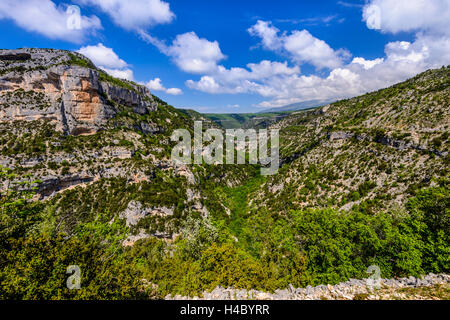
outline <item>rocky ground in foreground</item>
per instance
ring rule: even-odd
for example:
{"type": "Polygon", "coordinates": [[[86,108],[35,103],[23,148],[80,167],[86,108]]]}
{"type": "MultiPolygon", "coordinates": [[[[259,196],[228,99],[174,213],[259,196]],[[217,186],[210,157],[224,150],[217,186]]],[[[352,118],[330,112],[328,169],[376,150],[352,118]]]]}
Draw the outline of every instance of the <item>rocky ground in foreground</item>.
{"type": "Polygon", "coordinates": [[[380,287],[373,286],[370,279],[351,279],[346,282],[335,285],[320,285],[315,287],[299,288],[290,287],[282,290],[278,289],[273,293],[264,292],[253,290],[248,291],[229,288],[218,287],[211,292],[204,292],[202,297],[184,297],[177,295],[172,297],[171,295],[166,296],[166,300],[187,300],[191,299],[196,300],[260,300],[450,300],[450,275],[446,274],[432,274],[432,273],[420,278],[413,277],[394,279],[380,279],[380,287]]]}

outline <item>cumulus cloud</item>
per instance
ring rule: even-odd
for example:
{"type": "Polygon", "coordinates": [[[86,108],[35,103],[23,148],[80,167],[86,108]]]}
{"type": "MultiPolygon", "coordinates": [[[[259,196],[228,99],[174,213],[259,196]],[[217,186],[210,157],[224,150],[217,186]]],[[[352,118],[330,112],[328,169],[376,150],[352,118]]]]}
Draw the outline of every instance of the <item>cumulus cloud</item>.
{"type": "Polygon", "coordinates": [[[177,88],[170,88],[166,90],[166,93],[172,95],[181,95],[183,93],[181,89],[177,88]]]}
{"type": "Polygon", "coordinates": [[[171,57],[175,64],[183,71],[195,74],[202,74],[215,72],[217,68],[217,63],[225,58],[220,49],[218,41],[210,41],[204,38],[199,38],[195,32],[190,32],[177,35],[170,46],[168,46],[163,42],[151,36],[144,32],[141,32],[141,37],[148,42],[154,45],[163,53],[171,57]]]}
{"type": "Polygon", "coordinates": [[[162,84],[161,80],[160,78],[156,78],[152,80],[149,80],[146,84],[146,85],[150,90],[159,91],[165,91],[166,89],[162,84]]]}
{"type": "Polygon", "coordinates": [[[52,39],[64,40],[75,43],[80,43],[90,34],[94,33],[101,28],[101,23],[97,16],[92,16],[89,17],[80,15],[80,28],[75,28],[68,26],[68,20],[72,13],[67,12],[67,6],[58,6],[53,2],[49,0],[2,0],[0,3],[0,19],[10,19],[18,26],[28,31],[38,33],[52,39]]]}
{"type": "Polygon", "coordinates": [[[209,76],[202,76],[200,80],[199,81],[187,80],[186,83],[187,86],[193,89],[208,93],[238,93],[238,89],[233,87],[231,88],[227,88],[224,86],[220,86],[213,77],[209,76]]]}
{"type": "Polygon", "coordinates": [[[98,43],[97,45],[93,46],[86,46],[79,49],[78,52],[84,55],[90,59],[96,66],[102,69],[109,74],[115,77],[128,80],[133,80],[134,78],[132,70],[128,68],[128,64],[124,60],[120,59],[118,55],[114,52],[112,48],[105,47],[102,43],[98,43]]]}
{"type": "MultiPolygon", "coordinates": [[[[447,1],[393,0],[370,0],[363,6],[363,19],[369,28],[391,33],[403,31],[416,32],[414,42],[400,41],[386,43],[384,56],[373,59],[355,57],[350,61],[351,54],[345,49],[334,49],[324,41],[315,37],[307,30],[281,31],[270,22],[260,20],[248,29],[249,34],[260,39],[260,44],[264,49],[272,51],[290,59],[289,63],[264,60],[258,63],[250,63],[243,67],[226,68],[219,63],[226,57],[221,50],[218,42],[198,37],[196,33],[191,32],[178,35],[170,45],[143,31],[139,32],[142,38],[155,46],[163,53],[170,57],[179,68],[188,73],[201,75],[199,79],[186,81],[186,86],[192,89],[213,94],[227,93],[232,94],[247,93],[260,95],[266,99],[258,105],[262,107],[275,107],[305,101],[325,102],[355,96],[379,89],[407,79],[427,69],[449,64],[450,60],[450,41],[445,23],[450,20],[447,1]],[[329,73],[324,76],[301,74],[300,66],[306,63],[310,64],[319,70],[328,69],[329,73]]],[[[161,91],[168,91],[157,77],[149,86],[161,91]]]]}
{"type": "Polygon", "coordinates": [[[164,87],[160,78],[156,78],[152,80],[149,80],[145,85],[152,91],[162,91],[168,93],[166,94],[175,95],[180,95],[183,93],[181,89],[177,88],[171,88],[167,89],[164,87]]]}
{"type": "Polygon", "coordinates": [[[337,1],[337,5],[338,4],[345,7],[352,8],[359,8],[363,7],[363,5],[358,3],[354,3],[343,1],[337,1]]]}
{"type": "Polygon", "coordinates": [[[302,75],[299,68],[291,67],[286,63],[264,61],[258,64],[249,64],[246,68],[235,68],[227,69],[219,65],[216,72],[203,75],[198,81],[188,80],[185,84],[191,88],[210,93],[255,93],[267,99],[258,104],[263,107],[276,107],[298,102],[311,101],[326,102],[355,96],[383,88],[407,79],[430,68],[437,68],[450,63],[450,44],[449,29],[444,22],[450,21],[449,1],[389,0],[371,0],[364,6],[363,18],[369,28],[391,33],[403,31],[416,32],[414,41],[400,41],[390,42],[385,45],[384,56],[370,60],[363,57],[355,57],[349,62],[345,64],[345,58],[350,56],[349,53],[333,50],[329,45],[313,36],[306,30],[288,32],[282,32],[267,21],[259,21],[248,30],[251,35],[259,37],[263,48],[289,56],[295,65],[307,62],[319,68],[330,68],[327,76],[302,75]]]}
{"type": "Polygon", "coordinates": [[[450,39],[445,37],[418,35],[414,42],[399,41],[388,43],[385,47],[385,57],[369,60],[359,57],[354,58],[350,63],[331,70],[327,76],[321,77],[314,75],[301,75],[299,67],[290,67],[285,63],[265,61],[254,65],[248,64],[248,69],[236,68],[226,69],[222,67],[218,73],[201,77],[199,81],[190,80],[185,83],[190,88],[210,93],[252,93],[260,95],[267,99],[258,104],[262,107],[277,107],[299,102],[315,100],[319,103],[355,96],[383,88],[404,80],[430,68],[437,68],[450,63],[450,39]],[[267,70],[264,72],[257,72],[257,70],[267,70]]]}
{"type": "Polygon", "coordinates": [[[281,81],[272,81],[268,84],[274,93],[271,100],[264,101],[259,105],[270,107],[282,106],[291,103],[313,100],[330,101],[355,96],[383,88],[407,79],[430,68],[437,68],[450,63],[450,39],[443,37],[422,36],[417,37],[414,42],[401,41],[388,43],[385,47],[385,57],[372,60],[366,60],[362,58],[356,58],[350,63],[342,67],[333,69],[328,76],[323,78],[314,75],[306,76],[295,75],[285,78],[281,81]]]}
{"type": "Polygon", "coordinates": [[[284,49],[291,54],[294,60],[300,63],[307,62],[319,68],[332,68],[340,66],[342,63],[342,58],[339,52],[334,51],[325,41],[315,38],[306,29],[301,31],[294,31],[291,35],[284,38],[284,49]]]}
{"type": "Polygon", "coordinates": [[[366,70],[370,69],[376,65],[381,63],[385,60],[382,58],[377,58],[373,60],[367,60],[361,57],[355,57],[352,61],[351,63],[354,63],[362,65],[366,70]]]}
{"type": "Polygon", "coordinates": [[[118,55],[114,52],[112,48],[106,48],[101,42],[95,46],[86,46],[79,49],[78,52],[82,54],[91,59],[94,64],[105,67],[110,68],[123,68],[127,66],[126,62],[118,57],[118,55]]]}
{"type": "Polygon", "coordinates": [[[237,93],[256,92],[265,96],[269,96],[270,87],[261,87],[261,82],[269,82],[276,78],[283,77],[296,74],[300,72],[299,66],[289,67],[286,62],[283,63],[264,60],[257,64],[251,63],[247,65],[247,69],[237,67],[228,69],[222,66],[218,66],[214,74],[202,76],[199,81],[187,80],[186,85],[191,88],[210,93],[237,93]]]}
{"type": "Polygon", "coordinates": [[[266,21],[258,20],[256,24],[249,28],[248,31],[252,36],[256,36],[260,38],[262,43],[263,47],[270,50],[277,50],[282,48],[282,39],[278,35],[280,30],[273,26],[271,22],[266,21]]]}
{"type": "Polygon", "coordinates": [[[133,71],[130,69],[113,69],[102,67],[101,67],[103,70],[112,76],[120,79],[124,79],[128,80],[133,81],[134,79],[133,71]]]}
{"type": "Polygon", "coordinates": [[[367,23],[368,28],[380,30],[383,32],[397,33],[403,31],[420,31],[439,34],[450,34],[450,29],[448,25],[450,14],[450,2],[447,0],[371,0],[363,7],[363,21],[367,23]]]}
{"type": "Polygon", "coordinates": [[[262,46],[266,49],[274,51],[286,52],[292,59],[295,63],[309,63],[320,69],[325,68],[335,68],[341,66],[343,60],[349,56],[348,52],[341,49],[336,51],[331,48],[326,42],[315,37],[307,30],[296,30],[287,35],[286,31],[279,35],[280,30],[273,26],[271,22],[260,20],[247,31],[253,36],[260,37],[262,46]]]}
{"type": "Polygon", "coordinates": [[[171,11],[168,3],[160,0],[100,0],[77,0],[77,3],[96,6],[109,15],[115,23],[125,29],[135,31],[147,28],[159,24],[170,23],[175,18],[175,14],[171,11]]]}

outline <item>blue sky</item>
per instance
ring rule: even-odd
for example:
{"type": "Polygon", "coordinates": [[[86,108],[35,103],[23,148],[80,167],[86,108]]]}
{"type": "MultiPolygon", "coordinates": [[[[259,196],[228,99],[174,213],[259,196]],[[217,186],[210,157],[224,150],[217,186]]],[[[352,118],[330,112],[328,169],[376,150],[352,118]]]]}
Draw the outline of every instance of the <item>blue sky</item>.
{"type": "Polygon", "coordinates": [[[152,92],[176,107],[193,109],[203,112],[255,112],[292,103],[314,100],[325,102],[357,95],[391,85],[427,69],[450,64],[450,37],[447,24],[450,19],[449,1],[445,0],[302,1],[298,0],[269,1],[259,0],[234,1],[192,0],[188,1],[136,0],[76,0],[72,1],[28,0],[19,1],[2,0],[0,4],[0,29],[9,31],[0,33],[1,48],[38,47],[67,49],[82,52],[111,74],[128,78],[148,86],[152,92]],[[80,9],[81,29],[67,28],[68,5],[77,5],[80,9]]]}

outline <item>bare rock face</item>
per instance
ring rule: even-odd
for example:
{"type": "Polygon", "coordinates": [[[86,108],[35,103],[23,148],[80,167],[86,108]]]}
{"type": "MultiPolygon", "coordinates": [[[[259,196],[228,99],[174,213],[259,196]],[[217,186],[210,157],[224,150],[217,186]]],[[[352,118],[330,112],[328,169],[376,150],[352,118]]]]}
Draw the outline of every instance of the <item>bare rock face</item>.
{"type": "Polygon", "coordinates": [[[157,105],[148,89],[127,81],[119,81],[110,82],[101,80],[101,72],[93,66],[88,59],[79,54],[60,50],[38,49],[20,49],[16,50],[0,50],[0,121],[10,121],[21,120],[30,121],[44,118],[54,121],[57,129],[73,135],[95,133],[105,125],[108,119],[114,117],[117,112],[116,105],[131,107],[134,112],[145,114],[156,110],[157,105]],[[74,59],[85,62],[86,66],[75,65],[74,59]]]}
{"type": "Polygon", "coordinates": [[[174,211],[174,208],[160,207],[144,207],[141,202],[135,201],[130,201],[126,210],[119,215],[120,218],[126,218],[126,225],[129,226],[136,225],[141,219],[147,217],[145,216],[151,215],[166,216],[173,215],[174,211]]]}

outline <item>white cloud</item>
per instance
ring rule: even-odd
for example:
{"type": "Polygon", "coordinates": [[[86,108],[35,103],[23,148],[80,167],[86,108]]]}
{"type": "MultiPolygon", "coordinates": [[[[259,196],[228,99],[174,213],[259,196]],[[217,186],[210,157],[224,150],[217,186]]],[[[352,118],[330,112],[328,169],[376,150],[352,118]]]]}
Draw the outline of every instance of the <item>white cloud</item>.
{"type": "Polygon", "coordinates": [[[247,30],[252,36],[256,36],[261,38],[262,44],[264,48],[271,50],[277,50],[282,48],[282,39],[279,38],[278,34],[280,30],[273,26],[271,22],[264,21],[258,20],[256,24],[247,30]]]}
{"type": "Polygon", "coordinates": [[[112,48],[105,47],[102,43],[98,43],[97,45],[93,46],[87,46],[80,48],[77,52],[81,53],[87,57],[98,67],[102,69],[109,74],[115,77],[128,80],[133,80],[134,78],[132,70],[128,68],[128,64],[124,60],[120,59],[118,55],[114,52],[112,48]]]}
{"type": "Polygon", "coordinates": [[[383,58],[379,58],[372,60],[367,60],[361,57],[355,57],[352,61],[351,63],[356,63],[362,65],[366,70],[370,69],[376,65],[381,63],[385,60],[383,58]]]}
{"type": "Polygon", "coordinates": [[[192,80],[188,80],[186,81],[186,85],[191,88],[194,89],[204,92],[211,93],[238,93],[232,91],[237,91],[232,89],[230,91],[226,88],[224,86],[220,86],[213,77],[209,76],[202,76],[200,80],[196,82],[192,80]]]}
{"type": "Polygon", "coordinates": [[[149,80],[146,84],[146,85],[150,90],[159,91],[165,91],[166,89],[162,84],[161,80],[160,78],[156,78],[152,80],[149,80]]]}
{"type": "Polygon", "coordinates": [[[96,6],[109,15],[113,19],[114,23],[128,30],[140,30],[159,24],[169,23],[175,18],[175,14],[171,11],[168,3],[160,0],[81,0],[77,0],[77,3],[96,6]]]}
{"type": "Polygon", "coordinates": [[[339,53],[334,51],[325,41],[315,38],[306,29],[301,31],[294,31],[291,35],[284,38],[284,49],[291,53],[294,60],[300,63],[307,62],[319,68],[334,68],[340,66],[342,63],[339,53]]]}
{"type": "Polygon", "coordinates": [[[266,60],[264,60],[257,64],[251,63],[246,66],[252,71],[248,74],[251,75],[253,79],[257,79],[266,78],[279,75],[290,75],[295,74],[300,72],[300,68],[298,66],[290,67],[287,64],[287,62],[282,63],[278,62],[273,62],[266,60]]]}
{"type": "Polygon", "coordinates": [[[267,89],[260,90],[261,86],[256,82],[266,82],[278,77],[282,77],[296,74],[300,72],[299,66],[289,67],[286,62],[283,63],[264,60],[257,64],[251,63],[247,65],[248,69],[240,68],[235,68],[227,69],[222,66],[218,66],[216,72],[213,74],[202,76],[199,81],[187,80],[186,85],[191,88],[210,93],[236,93],[257,92],[262,95],[266,96],[270,95],[267,91],[267,89]]]}
{"type": "Polygon", "coordinates": [[[166,90],[166,93],[172,95],[181,95],[183,93],[181,89],[177,88],[170,88],[166,90]]]}
{"type": "MultiPolygon", "coordinates": [[[[172,58],[175,64],[183,71],[201,75],[198,80],[187,80],[185,84],[189,88],[212,94],[226,93],[231,94],[247,93],[259,95],[267,99],[258,105],[264,107],[276,107],[298,102],[311,101],[326,102],[359,95],[382,88],[407,79],[427,69],[439,67],[450,63],[450,40],[442,26],[444,21],[450,20],[447,10],[440,0],[435,1],[425,14],[426,18],[415,18],[422,5],[422,1],[412,0],[412,8],[405,1],[373,0],[365,4],[363,18],[370,28],[379,28],[382,32],[417,31],[415,40],[411,42],[401,41],[387,43],[385,47],[385,56],[370,60],[359,56],[347,62],[351,55],[348,51],[341,49],[335,50],[324,41],[315,37],[308,30],[281,31],[267,21],[259,21],[247,30],[250,34],[261,39],[261,47],[288,57],[294,65],[290,67],[287,62],[264,61],[246,64],[246,68],[237,67],[227,68],[218,63],[226,57],[221,50],[218,42],[200,38],[193,32],[178,35],[170,45],[150,35],[144,31],[140,31],[141,37],[158,48],[161,52],[172,58]],[[299,64],[308,63],[319,69],[329,68],[329,74],[324,76],[310,75],[301,75],[299,64]],[[440,6],[445,19],[440,17],[434,21],[431,12],[440,6]],[[367,8],[375,4],[382,5],[378,7],[367,8]],[[390,5],[392,10],[385,12],[390,5]],[[407,10],[402,12],[402,5],[407,10]],[[401,3],[397,8],[396,3],[401,3]]],[[[163,87],[161,82],[154,79],[152,85],[164,91],[170,90],[163,87]]]]}
{"type": "Polygon", "coordinates": [[[252,35],[261,38],[262,46],[268,50],[284,52],[288,54],[295,63],[309,63],[320,69],[323,68],[335,68],[342,65],[342,60],[348,57],[348,52],[342,49],[335,51],[324,41],[312,36],[308,30],[295,30],[289,34],[285,32],[279,35],[280,30],[273,26],[271,22],[263,21],[260,20],[247,31],[252,35]]]}
{"type": "Polygon", "coordinates": [[[103,67],[100,68],[112,76],[120,79],[124,79],[128,80],[133,81],[134,79],[133,71],[130,69],[111,69],[103,67]]]}
{"type": "Polygon", "coordinates": [[[170,46],[165,45],[164,43],[153,37],[145,33],[141,33],[141,36],[147,41],[157,46],[160,51],[171,57],[176,65],[183,71],[196,74],[201,74],[210,73],[216,71],[218,62],[225,58],[220,49],[218,41],[210,41],[206,39],[198,37],[195,32],[188,32],[177,36],[170,46]]]}
{"type": "Polygon", "coordinates": [[[164,87],[160,78],[156,78],[154,79],[149,81],[144,85],[146,86],[152,91],[163,91],[171,95],[180,95],[183,93],[181,89],[177,88],[171,88],[167,89],[164,87]]]}
{"type": "Polygon", "coordinates": [[[210,93],[254,93],[269,99],[259,103],[260,107],[276,107],[299,102],[315,100],[325,102],[355,96],[383,88],[404,80],[430,68],[437,68],[450,63],[450,38],[444,37],[418,35],[414,42],[401,41],[388,43],[385,47],[385,57],[371,60],[367,60],[361,57],[354,58],[350,63],[334,69],[325,77],[320,77],[316,75],[301,75],[299,69],[289,67],[278,62],[262,62],[256,65],[248,65],[249,70],[240,68],[226,69],[222,67],[216,74],[204,76],[198,81],[189,80],[185,83],[190,88],[210,93]],[[267,72],[256,72],[261,69],[267,72]],[[278,72],[269,70],[278,70],[278,72]]]}
{"type": "Polygon", "coordinates": [[[371,0],[363,7],[363,20],[370,29],[376,29],[385,32],[397,33],[403,31],[421,31],[438,34],[450,34],[450,30],[448,23],[450,20],[450,2],[447,0],[371,0]]]}
{"type": "Polygon", "coordinates": [[[286,62],[282,63],[278,62],[273,62],[266,60],[264,60],[257,64],[253,63],[247,64],[247,69],[236,67],[228,69],[222,66],[218,66],[216,72],[213,74],[215,78],[220,80],[220,82],[225,83],[234,83],[242,81],[255,80],[262,80],[279,76],[296,74],[300,72],[299,66],[289,67],[286,62]]]}
{"type": "Polygon", "coordinates": [[[110,48],[105,47],[101,42],[95,46],[86,46],[79,49],[78,52],[82,54],[91,59],[94,64],[108,68],[123,68],[127,66],[127,64],[124,60],[120,59],[116,53],[110,48]]]}
{"type": "Polygon", "coordinates": [[[69,28],[67,22],[70,15],[66,12],[67,6],[56,6],[55,3],[49,0],[0,0],[0,19],[11,19],[20,27],[28,31],[41,34],[51,39],[63,40],[75,43],[81,43],[88,35],[96,32],[96,30],[101,29],[101,23],[97,16],[92,16],[89,17],[80,15],[80,29],[74,28],[69,28]]]}
{"type": "Polygon", "coordinates": [[[343,63],[350,54],[339,50],[334,50],[321,40],[314,37],[307,31],[282,32],[266,21],[259,21],[248,30],[250,34],[261,38],[261,45],[266,49],[282,54],[288,54],[292,61],[297,64],[308,62],[320,69],[326,67],[331,70],[325,77],[314,75],[302,75],[299,68],[291,67],[284,63],[266,61],[258,64],[248,64],[247,69],[241,68],[227,69],[219,65],[216,72],[203,75],[198,81],[189,80],[185,83],[190,88],[210,93],[255,93],[267,99],[258,104],[263,107],[276,107],[298,102],[311,101],[326,102],[359,95],[398,83],[428,69],[450,64],[450,44],[449,29],[444,22],[450,21],[449,1],[389,0],[372,0],[364,6],[363,18],[369,28],[376,28],[383,32],[416,31],[415,40],[390,42],[385,45],[385,56],[369,60],[362,57],[355,57],[350,63],[343,63]]]}
{"type": "Polygon", "coordinates": [[[260,105],[274,107],[296,102],[315,100],[329,101],[355,96],[383,88],[405,80],[419,73],[431,68],[437,68],[450,63],[450,39],[445,37],[417,36],[415,42],[390,42],[385,47],[386,57],[372,60],[358,60],[342,67],[332,70],[325,79],[314,75],[308,76],[302,76],[296,75],[284,78],[282,84],[278,81],[271,81],[269,85],[275,93],[272,100],[263,101],[260,105]]]}

